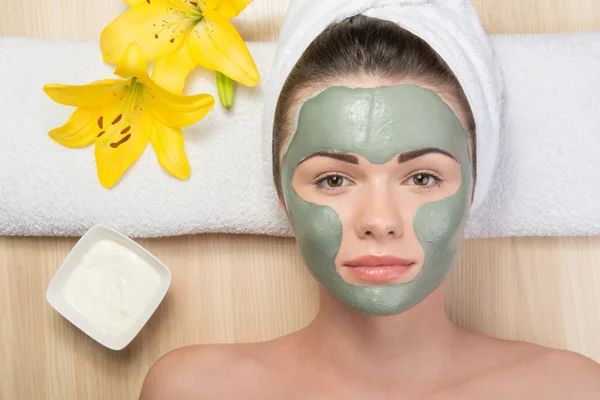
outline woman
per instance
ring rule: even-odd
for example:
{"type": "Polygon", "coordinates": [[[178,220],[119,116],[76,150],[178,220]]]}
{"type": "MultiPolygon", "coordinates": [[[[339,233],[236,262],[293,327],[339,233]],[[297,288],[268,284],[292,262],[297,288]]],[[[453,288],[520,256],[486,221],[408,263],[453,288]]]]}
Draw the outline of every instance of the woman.
{"type": "Polygon", "coordinates": [[[458,255],[464,225],[476,188],[476,126],[471,107],[458,80],[443,59],[423,40],[391,22],[356,14],[325,29],[307,48],[290,73],[279,96],[273,130],[273,172],[279,198],[292,223],[304,261],[320,284],[320,308],[313,322],[298,332],[264,343],[188,347],[171,352],[156,363],[145,380],[141,399],[472,399],[600,399],[600,367],[591,360],[570,352],[553,350],[526,343],[493,339],[462,330],[448,319],[444,310],[443,281],[458,255]]]}

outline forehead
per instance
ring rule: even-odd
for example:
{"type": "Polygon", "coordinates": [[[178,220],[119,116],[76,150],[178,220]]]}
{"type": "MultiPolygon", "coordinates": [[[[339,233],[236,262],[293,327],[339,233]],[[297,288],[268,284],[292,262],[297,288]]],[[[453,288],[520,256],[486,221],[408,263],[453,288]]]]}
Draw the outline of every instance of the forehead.
{"type": "Polygon", "coordinates": [[[373,163],[384,163],[399,152],[427,147],[436,147],[447,151],[459,158],[467,156],[464,152],[468,137],[455,113],[437,94],[430,90],[411,85],[398,85],[390,87],[356,88],[340,86],[329,87],[319,92],[301,104],[296,113],[292,128],[292,136],[287,145],[284,155],[290,151],[298,158],[319,150],[331,150],[361,154],[373,163]]]}

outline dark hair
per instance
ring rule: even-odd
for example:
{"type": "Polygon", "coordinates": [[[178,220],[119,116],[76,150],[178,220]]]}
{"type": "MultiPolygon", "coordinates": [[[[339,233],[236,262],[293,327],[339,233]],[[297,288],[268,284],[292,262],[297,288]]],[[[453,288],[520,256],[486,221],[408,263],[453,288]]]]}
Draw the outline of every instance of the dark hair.
{"type": "Polygon", "coordinates": [[[281,147],[291,133],[291,107],[298,99],[303,90],[314,88],[337,80],[349,77],[372,76],[390,79],[412,79],[443,96],[459,116],[472,144],[474,178],[476,174],[475,121],[466,96],[458,80],[444,60],[422,39],[392,22],[366,16],[359,14],[328,26],[305,50],[285,81],[277,103],[274,119],[272,153],[273,175],[279,197],[281,195],[280,156],[281,147]]]}

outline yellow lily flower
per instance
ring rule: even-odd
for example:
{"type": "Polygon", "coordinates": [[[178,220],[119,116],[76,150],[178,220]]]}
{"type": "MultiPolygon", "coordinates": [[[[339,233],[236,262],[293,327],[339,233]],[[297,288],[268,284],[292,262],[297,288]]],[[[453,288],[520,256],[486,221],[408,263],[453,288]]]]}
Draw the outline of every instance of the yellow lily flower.
{"type": "Polygon", "coordinates": [[[180,127],[190,125],[202,119],[214,105],[214,98],[207,94],[188,96],[175,95],[162,88],[149,78],[143,51],[139,45],[132,43],[125,51],[114,73],[124,79],[106,79],[79,86],[74,85],[49,84],[44,86],[45,93],[57,103],[77,107],[66,124],[49,132],[49,136],[60,144],[69,147],[83,147],[95,142],[95,153],[98,176],[101,184],[107,188],[112,187],[143,152],[150,140],[159,162],[170,174],[180,179],[187,179],[190,174],[190,168],[184,149],[184,142],[180,127]]]}
{"type": "Polygon", "coordinates": [[[239,14],[252,0],[124,0],[131,7],[108,25],[101,34],[100,43],[104,62],[115,63],[130,43],[135,42],[141,46],[148,60],[156,60],[152,77],[160,86],[176,94],[181,94],[188,74],[198,65],[217,71],[246,86],[255,86],[261,78],[256,66],[242,38],[229,20],[239,14]]]}

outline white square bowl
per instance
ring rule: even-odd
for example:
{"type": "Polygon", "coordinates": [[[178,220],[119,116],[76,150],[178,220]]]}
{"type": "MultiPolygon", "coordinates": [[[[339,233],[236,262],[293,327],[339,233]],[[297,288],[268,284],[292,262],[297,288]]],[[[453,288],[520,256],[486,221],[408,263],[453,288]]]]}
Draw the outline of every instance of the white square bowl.
{"type": "Polygon", "coordinates": [[[95,225],[85,233],[73,248],[53,277],[46,294],[47,301],[54,309],[69,321],[97,342],[112,350],[121,350],[131,342],[144,326],[162,301],[170,285],[172,275],[166,265],[137,243],[115,230],[103,225],[95,225]],[[106,239],[113,241],[134,252],[158,272],[160,279],[160,283],[154,294],[143,310],[129,328],[120,335],[112,335],[104,333],[75,308],[65,297],[64,289],[68,279],[91,247],[99,241],[106,239]]]}

